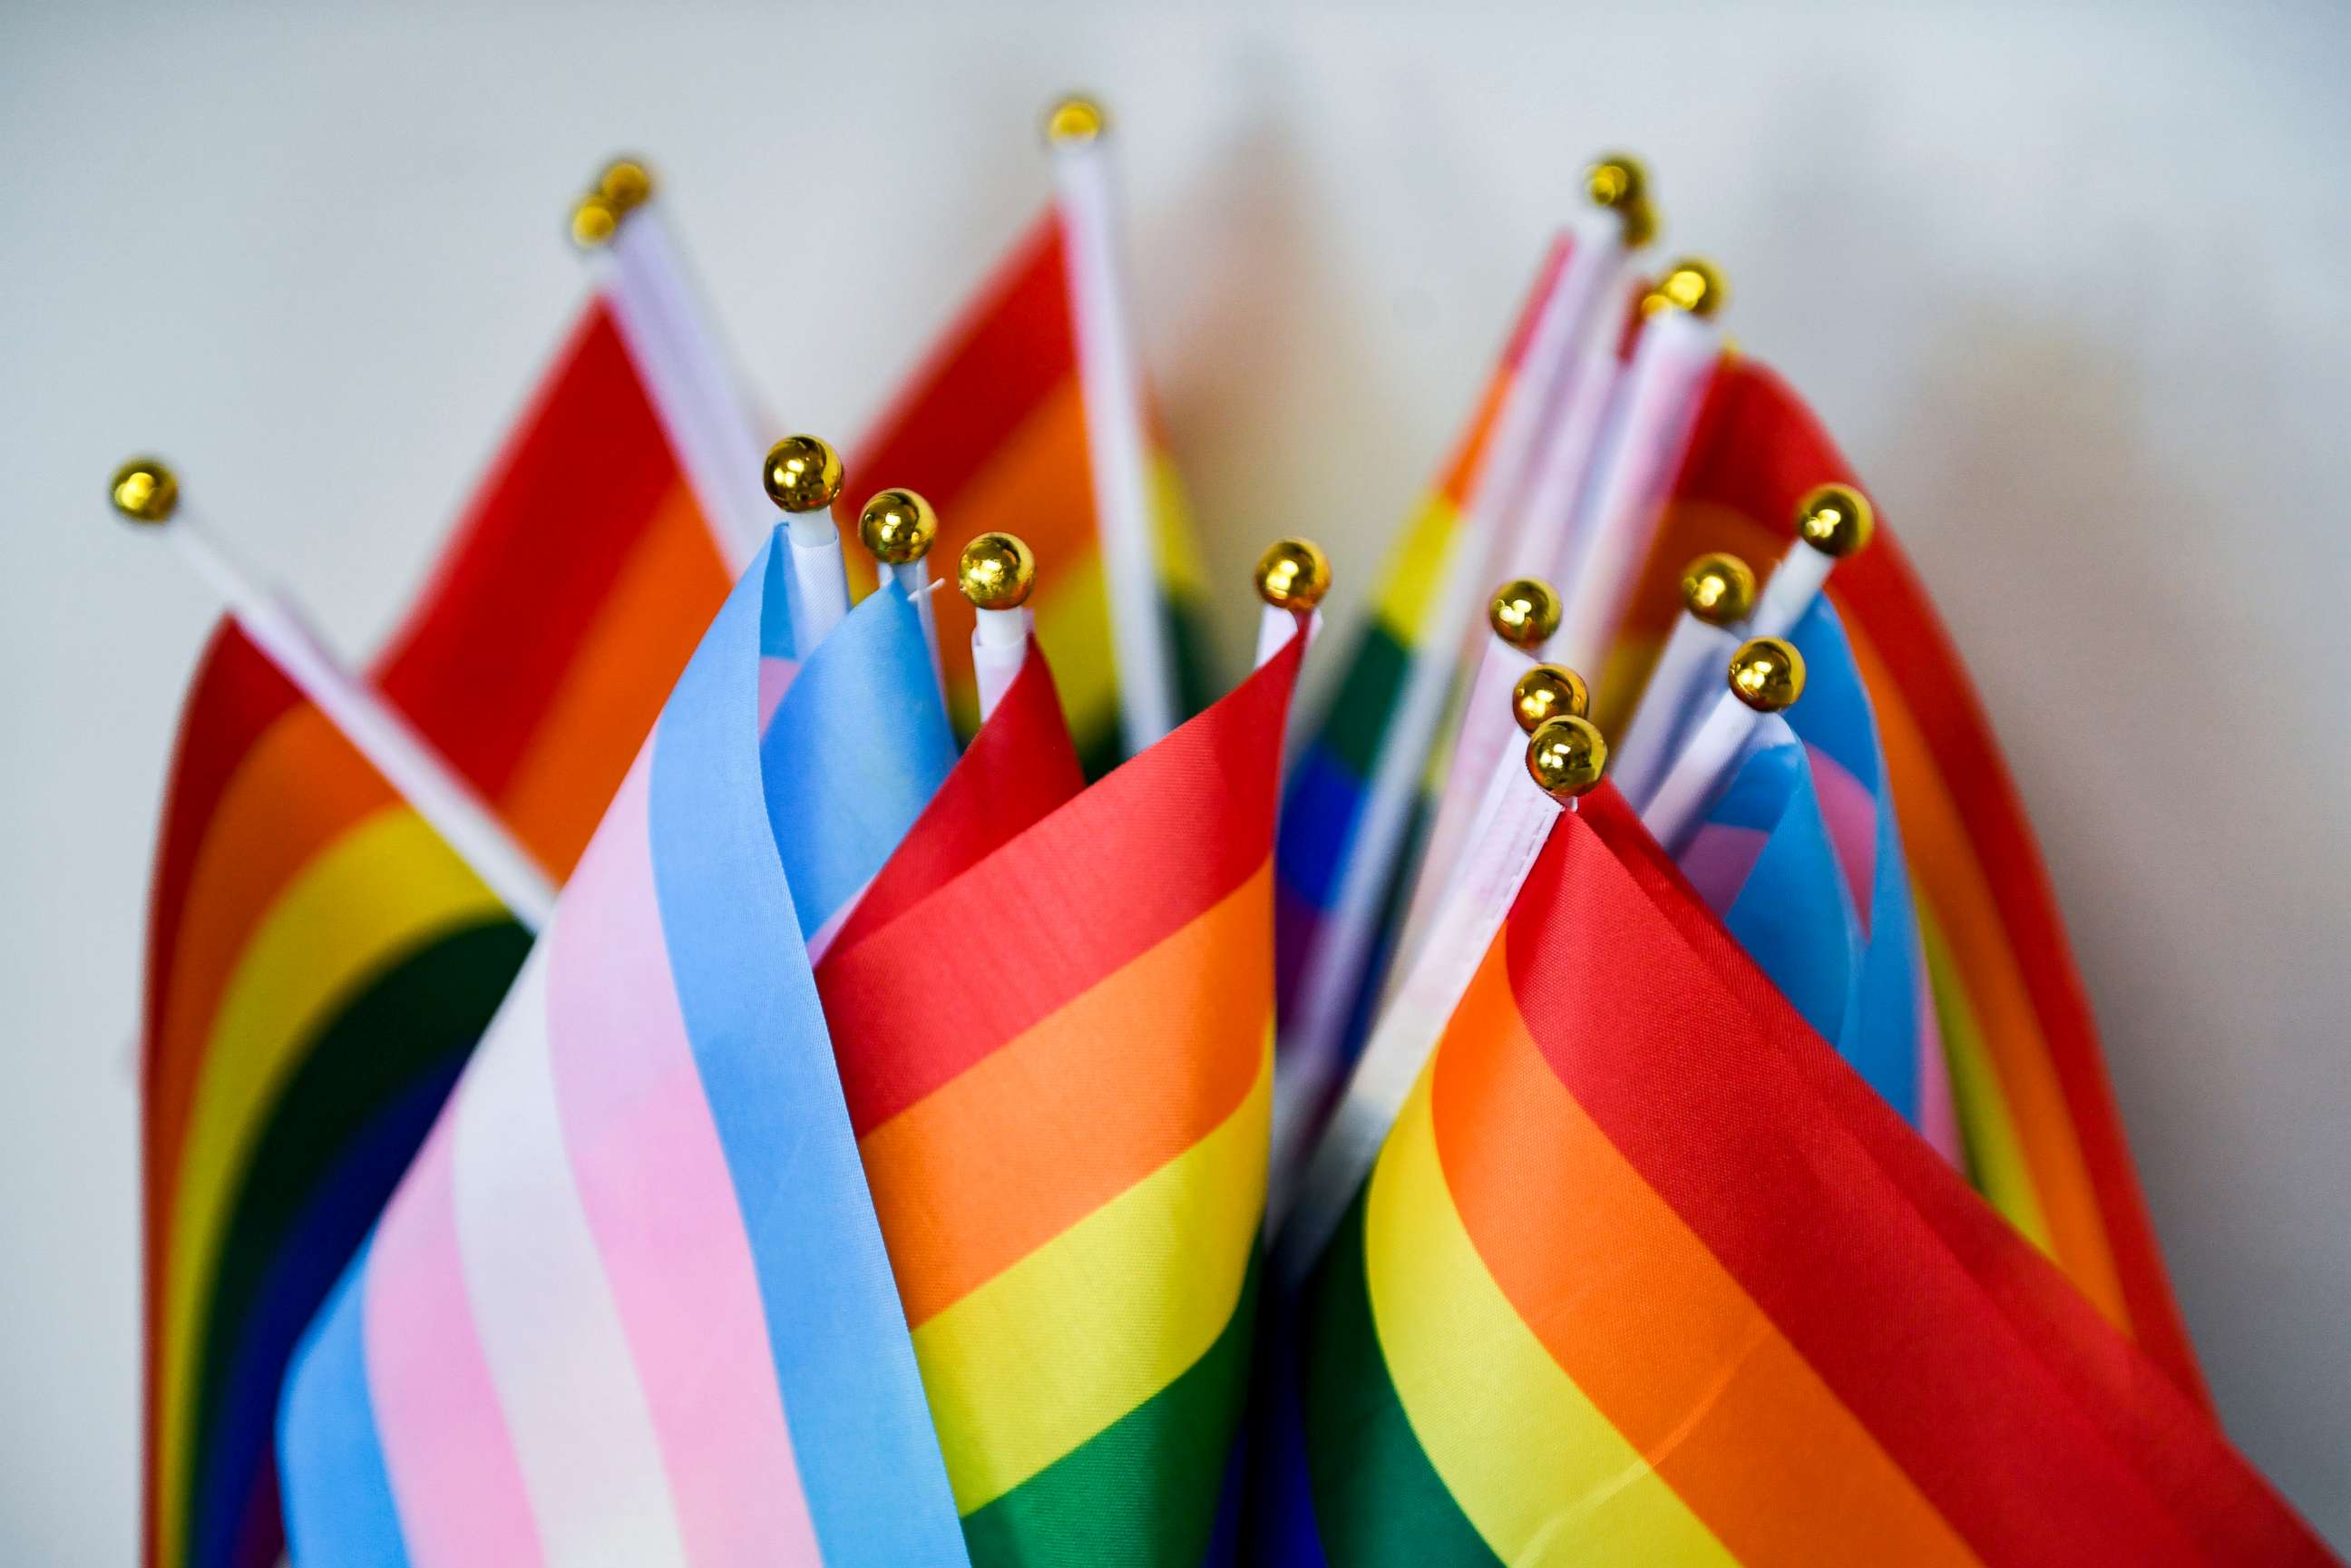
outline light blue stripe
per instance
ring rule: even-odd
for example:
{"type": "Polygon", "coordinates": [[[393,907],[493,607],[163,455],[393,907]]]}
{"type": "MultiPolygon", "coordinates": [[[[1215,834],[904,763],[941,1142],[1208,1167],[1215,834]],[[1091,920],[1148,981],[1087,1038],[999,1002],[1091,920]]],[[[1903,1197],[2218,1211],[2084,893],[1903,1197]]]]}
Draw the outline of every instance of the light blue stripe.
{"type": "MultiPolygon", "coordinates": [[[[956,760],[956,748],[917,612],[894,582],[867,596],[837,625],[802,664],[768,727],[761,747],[767,811],[805,936],[823,928],[872,879],[931,800],[956,760]]],[[[778,592],[771,580],[767,592],[772,608],[778,592]]]]}
{"type": "Polygon", "coordinates": [[[1783,727],[1773,726],[1784,739],[1750,752],[1716,807],[1730,814],[1718,819],[1741,826],[1767,826],[1765,842],[1742,886],[1722,915],[1726,926],[1815,1031],[1831,1043],[1839,1041],[1852,995],[1858,936],[1844,883],[1818,803],[1803,749],[1783,727]]]}
{"type": "Polygon", "coordinates": [[[761,777],[757,685],[768,565],[763,559],[737,586],[682,677],[655,730],[651,774],[651,834],[657,896],[679,1001],[751,1242],[770,1343],[803,1487],[827,1563],[837,1565],[954,1564],[967,1562],[946,1478],[846,1111],[790,893],[769,826],[761,777]]]}
{"type": "Polygon", "coordinates": [[[362,1336],[362,1280],[371,1251],[371,1241],[355,1258],[294,1357],[279,1406],[278,1437],[282,1502],[290,1556],[301,1568],[408,1568],[404,1542],[368,1387],[362,1336]]]}

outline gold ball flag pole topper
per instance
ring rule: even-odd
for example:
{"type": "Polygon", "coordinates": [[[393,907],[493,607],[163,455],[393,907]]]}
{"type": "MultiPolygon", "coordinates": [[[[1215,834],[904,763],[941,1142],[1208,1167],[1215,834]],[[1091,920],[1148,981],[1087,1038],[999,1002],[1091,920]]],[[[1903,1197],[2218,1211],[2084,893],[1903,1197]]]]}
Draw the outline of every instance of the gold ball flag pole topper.
{"type": "Polygon", "coordinates": [[[1586,718],[1570,713],[1546,720],[1530,735],[1526,754],[1527,769],[1537,785],[1562,805],[1595,788],[1604,774],[1608,748],[1600,730],[1586,718]]]}
{"type": "Polygon", "coordinates": [[[1099,101],[1083,94],[1071,94],[1055,102],[1047,111],[1042,125],[1044,138],[1049,146],[1070,146],[1092,142],[1102,138],[1108,131],[1108,116],[1099,101]]]}
{"type": "Polygon", "coordinates": [[[1643,300],[1642,308],[1646,315],[1665,308],[1681,310],[1700,320],[1710,320],[1719,315],[1728,300],[1728,286],[1719,269],[1703,258],[1685,257],[1675,262],[1658,279],[1643,300]]]}
{"type": "Polygon", "coordinates": [[[1561,664],[1539,664],[1523,672],[1515,682],[1511,695],[1512,713],[1520,730],[1530,736],[1552,718],[1562,716],[1588,717],[1590,698],[1588,685],[1580,674],[1561,664]]]}
{"type": "Polygon", "coordinates": [[[978,535],[965,546],[958,561],[958,585],[965,598],[981,612],[1000,612],[1020,610],[1030,596],[1037,576],[1036,560],[1028,544],[1017,536],[1000,531],[978,535]]]}
{"type": "Polygon", "coordinates": [[[649,168],[637,159],[623,157],[614,159],[601,172],[593,186],[576,200],[569,214],[569,233],[574,245],[584,250],[597,250],[610,244],[625,218],[650,201],[656,186],[649,168]]]}
{"type": "Polygon", "coordinates": [[[1489,606],[1489,623],[1495,635],[1507,644],[1521,650],[1531,650],[1550,639],[1559,630],[1562,611],[1559,594],[1548,584],[1537,579],[1526,578],[1506,582],[1497,591],[1489,606]]]}
{"type": "Polygon", "coordinates": [[[1865,494],[1851,485],[1831,482],[1807,491],[1796,504],[1792,523],[1795,537],[1775,568],[1751,619],[1751,631],[1760,635],[1784,636],[1791,632],[1820,595],[1837,564],[1865,548],[1876,531],[1874,508],[1865,494]]]}
{"type": "MultiPolygon", "coordinates": [[[[1254,571],[1254,584],[1263,603],[1254,663],[1261,667],[1301,632],[1300,616],[1313,617],[1331,584],[1332,574],[1328,558],[1320,547],[1307,538],[1291,537],[1278,539],[1260,555],[1254,571]]],[[[1315,622],[1309,619],[1309,632],[1315,622]]]]}
{"type": "Polygon", "coordinates": [[[1685,569],[1680,580],[1684,606],[1689,615],[1707,625],[1719,628],[1735,627],[1751,613],[1756,596],[1756,580],[1752,571],[1741,558],[1726,552],[1709,552],[1693,559],[1685,569]]]}
{"type": "Polygon", "coordinates": [[[762,480],[768,497],[786,514],[794,648],[798,656],[805,660],[849,612],[845,563],[839,531],[831,511],[844,485],[843,466],[834,448],[818,437],[798,434],[774,444],[763,462],[762,480]]]}
{"type": "Polygon", "coordinates": [[[1755,637],[1741,645],[1729,667],[1729,690],[1743,705],[1759,714],[1775,714],[1785,710],[1801,696],[1806,675],[1802,653],[1790,643],[1778,637],[1755,637]]]}
{"type": "Polygon", "coordinates": [[[1627,251],[1639,248],[1654,239],[1658,222],[1650,198],[1646,167],[1638,159],[1621,152],[1602,154],[1586,170],[1586,192],[1593,204],[1614,213],[1620,221],[1622,244],[1627,251]]]}
{"type": "Polygon", "coordinates": [[[886,567],[904,567],[924,559],[936,538],[938,525],[935,510],[920,494],[904,488],[881,491],[867,501],[860,515],[859,534],[864,548],[886,567]]]}
{"type": "Polygon", "coordinates": [[[130,458],[117,468],[110,482],[110,499],[116,511],[129,522],[143,527],[159,527],[170,521],[178,508],[179,486],[175,472],[163,460],[148,455],[130,458]]]}

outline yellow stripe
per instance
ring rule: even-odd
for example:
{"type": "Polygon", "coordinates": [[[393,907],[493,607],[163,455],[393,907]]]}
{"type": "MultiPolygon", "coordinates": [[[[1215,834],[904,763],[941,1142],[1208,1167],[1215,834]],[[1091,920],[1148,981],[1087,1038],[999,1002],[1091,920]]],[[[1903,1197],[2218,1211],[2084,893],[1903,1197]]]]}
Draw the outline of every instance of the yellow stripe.
{"type": "Polygon", "coordinates": [[[1462,514],[1441,493],[1426,497],[1407,523],[1398,548],[1386,564],[1373,611],[1376,619],[1401,644],[1411,648],[1418,640],[1442,581],[1447,559],[1460,530],[1462,514]]]}
{"type": "Polygon", "coordinates": [[[1953,1095],[1972,1182],[1985,1198],[2043,1252],[2055,1259],[2053,1240],[2037,1195],[2011,1112],[1967,996],[1964,977],[1947,944],[1923,891],[1913,898],[1953,1095]]]}
{"type": "Polygon", "coordinates": [[[1081,737],[1115,727],[1118,700],[1110,631],[1107,589],[1099,549],[1091,547],[1079,558],[1040,566],[1040,580],[1050,570],[1053,576],[1032,601],[1037,637],[1049,663],[1071,734],[1081,737]]]}
{"type": "Polygon", "coordinates": [[[285,890],[258,925],[231,977],[205,1045],[204,1072],[194,1093],[172,1219],[162,1373],[162,1427],[172,1453],[162,1468],[162,1560],[175,1563],[195,1435],[185,1427],[193,1419],[194,1343],[237,1181],[277,1097],[329,1012],[397,955],[413,950],[442,932],[496,916],[503,907],[429,826],[405,805],[392,805],[363,819],[320,853],[285,890]]]}
{"type": "Polygon", "coordinates": [[[1155,448],[1149,455],[1148,478],[1157,563],[1163,587],[1171,598],[1206,599],[1212,588],[1199,548],[1186,492],[1175,465],[1165,452],[1155,448]]]}
{"type": "Polygon", "coordinates": [[[967,1515],[1042,1470],[1167,1386],[1208,1351],[1238,1304],[1263,1210],[1271,1073],[1270,1030],[1258,1076],[1248,1099],[1200,1143],[914,1331],[914,1343],[959,1512],[967,1515]]]}
{"type": "Polygon", "coordinates": [[[1400,1115],[1374,1174],[1367,1203],[1365,1249],[1369,1292],[1382,1352],[1416,1438],[1451,1494],[1492,1551],[1506,1563],[1735,1563],[1734,1558],[1557,1364],[1508,1301],[1463,1226],[1440,1170],[1426,1071],[1400,1115]]]}

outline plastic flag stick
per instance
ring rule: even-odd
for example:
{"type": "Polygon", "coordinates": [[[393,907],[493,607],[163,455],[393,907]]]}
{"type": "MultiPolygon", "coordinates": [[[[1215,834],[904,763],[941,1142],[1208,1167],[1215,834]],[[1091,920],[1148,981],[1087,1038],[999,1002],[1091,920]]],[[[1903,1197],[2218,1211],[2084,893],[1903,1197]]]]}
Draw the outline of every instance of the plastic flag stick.
{"type": "Polygon", "coordinates": [[[831,510],[845,477],[838,455],[830,444],[812,435],[793,435],[776,444],[768,454],[763,474],[767,494],[787,516],[788,576],[794,650],[804,661],[849,612],[845,566],[839,532],[831,510]]]}
{"type": "Polygon", "coordinates": [[[1727,782],[1755,734],[1761,716],[1781,713],[1801,695],[1804,676],[1803,658],[1791,643],[1777,638],[1754,638],[1741,645],[1729,668],[1729,689],[1719,697],[1665,773],[1647,806],[1640,810],[1641,821],[1668,856],[1679,854],[1709,803],[1727,782]]]}
{"type": "Polygon", "coordinates": [[[1725,667],[1739,644],[1740,628],[1753,609],[1755,580],[1745,562],[1737,556],[1717,552],[1697,557],[1685,570],[1681,583],[1684,603],[1615,755],[1614,778],[1620,792],[1636,811],[1645,807],[1687,731],[1716,672],[1725,667]]]}
{"type": "Polygon", "coordinates": [[[958,563],[958,587],[976,610],[971,643],[982,722],[993,714],[1024,664],[1033,628],[1032,612],[1025,607],[1036,581],[1036,560],[1028,545],[1015,535],[998,532],[978,535],[964,547],[958,563]]]}

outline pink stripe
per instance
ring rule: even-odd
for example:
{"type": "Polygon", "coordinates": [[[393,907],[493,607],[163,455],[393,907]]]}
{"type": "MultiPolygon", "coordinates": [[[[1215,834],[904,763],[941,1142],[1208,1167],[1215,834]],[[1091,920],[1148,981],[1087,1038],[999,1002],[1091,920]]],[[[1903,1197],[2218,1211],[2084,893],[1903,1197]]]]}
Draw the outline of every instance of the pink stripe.
{"type": "Polygon", "coordinates": [[[362,1336],[369,1390],[410,1561],[417,1568],[489,1563],[528,1568],[544,1562],[519,1466],[475,1328],[459,1259],[454,1202],[454,1115],[444,1110],[381,1221],[362,1287],[362,1336]]]}
{"type": "Polygon", "coordinates": [[[1931,985],[1921,949],[1913,954],[1914,1003],[1917,1017],[1918,1127],[1923,1137],[1954,1166],[1963,1168],[1963,1148],[1931,985]]]}
{"type": "Polygon", "coordinates": [[[760,660],[758,679],[759,728],[763,735],[798,672],[798,661],[764,655],[760,660]]]}
{"type": "Polygon", "coordinates": [[[549,1045],[567,1148],[580,1195],[653,1418],[689,1557],[700,1568],[820,1562],[786,1424],[752,1260],[724,1155],[682,1019],[661,927],[649,839],[649,747],[624,782],[604,823],[567,887],[549,972],[549,1045]]]}
{"type": "Polygon", "coordinates": [[[1824,822],[1847,883],[1865,938],[1871,928],[1878,807],[1872,792],[1836,759],[1816,747],[1806,748],[1824,822]]]}
{"type": "Polygon", "coordinates": [[[1678,858],[1678,864],[1708,906],[1719,916],[1727,912],[1744,885],[1769,837],[1762,830],[1704,821],[1678,858]]]}

